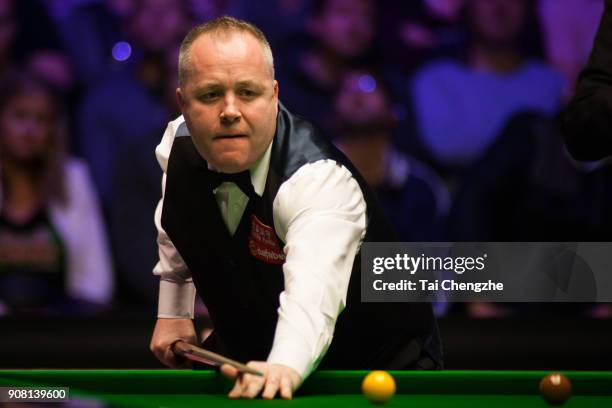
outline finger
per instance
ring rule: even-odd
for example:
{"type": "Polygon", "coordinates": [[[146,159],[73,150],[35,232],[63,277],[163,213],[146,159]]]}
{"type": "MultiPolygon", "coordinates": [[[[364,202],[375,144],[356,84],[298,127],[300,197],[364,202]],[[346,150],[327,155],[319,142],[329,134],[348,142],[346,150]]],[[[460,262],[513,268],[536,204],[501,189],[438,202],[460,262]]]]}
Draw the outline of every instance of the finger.
{"type": "Polygon", "coordinates": [[[161,362],[165,364],[164,361],[164,355],[163,350],[157,348],[151,347],[151,350],[156,358],[161,362]]]}
{"type": "Polygon", "coordinates": [[[179,354],[177,354],[171,346],[165,350],[165,354],[164,358],[169,361],[170,367],[175,368],[193,368],[193,362],[187,358],[179,354]]]}
{"type": "Polygon", "coordinates": [[[266,383],[262,397],[265,399],[273,399],[275,396],[278,390],[280,385],[280,381],[278,375],[272,375],[267,379],[266,383]]]}
{"type": "Polygon", "coordinates": [[[221,373],[227,377],[231,379],[236,379],[240,373],[239,372],[236,368],[228,364],[223,364],[220,368],[221,373]]]}
{"type": "Polygon", "coordinates": [[[252,399],[259,395],[263,387],[264,383],[264,379],[260,377],[249,375],[245,375],[245,384],[243,387],[242,397],[252,399]]]}
{"type": "Polygon", "coordinates": [[[173,351],[168,347],[168,348],[164,349],[161,360],[162,362],[163,363],[172,368],[179,368],[179,361],[177,360],[175,355],[173,351]]]}
{"type": "Polygon", "coordinates": [[[283,399],[291,399],[292,397],[292,392],[293,388],[292,381],[286,376],[282,376],[280,382],[280,394],[283,399]]]}
{"type": "Polygon", "coordinates": [[[242,395],[243,386],[242,381],[242,377],[239,376],[236,380],[234,386],[230,392],[228,393],[228,397],[232,399],[236,399],[241,397],[242,395]]]}

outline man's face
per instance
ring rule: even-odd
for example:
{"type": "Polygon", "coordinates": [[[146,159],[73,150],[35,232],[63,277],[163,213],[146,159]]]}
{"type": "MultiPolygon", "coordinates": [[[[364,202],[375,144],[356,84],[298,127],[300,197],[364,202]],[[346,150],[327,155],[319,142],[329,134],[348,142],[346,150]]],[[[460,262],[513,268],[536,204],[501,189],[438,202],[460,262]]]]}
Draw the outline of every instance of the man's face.
{"type": "Polygon", "coordinates": [[[192,45],[189,72],[182,87],[177,92],[180,107],[197,150],[203,158],[217,170],[227,173],[235,173],[248,169],[263,155],[274,135],[278,108],[278,86],[272,75],[260,44],[254,37],[246,33],[230,33],[217,35],[202,35],[192,45]]]}

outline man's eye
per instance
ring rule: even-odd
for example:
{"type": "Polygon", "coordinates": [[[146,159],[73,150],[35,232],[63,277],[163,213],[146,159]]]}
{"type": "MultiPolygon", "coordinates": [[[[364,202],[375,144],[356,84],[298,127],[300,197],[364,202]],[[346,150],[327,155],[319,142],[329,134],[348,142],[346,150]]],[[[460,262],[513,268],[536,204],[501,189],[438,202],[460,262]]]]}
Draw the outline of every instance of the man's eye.
{"type": "Polygon", "coordinates": [[[200,95],[199,98],[200,99],[204,101],[210,101],[215,99],[219,97],[221,93],[217,92],[207,92],[200,95]]]}
{"type": "Polygon", "coordinates": [[[239,90],[239,94],[242,96],[247,97],[252,97],[256,96],[256,92],[253,91],[248,89],[244,89],[240,91],[239,90]]]}

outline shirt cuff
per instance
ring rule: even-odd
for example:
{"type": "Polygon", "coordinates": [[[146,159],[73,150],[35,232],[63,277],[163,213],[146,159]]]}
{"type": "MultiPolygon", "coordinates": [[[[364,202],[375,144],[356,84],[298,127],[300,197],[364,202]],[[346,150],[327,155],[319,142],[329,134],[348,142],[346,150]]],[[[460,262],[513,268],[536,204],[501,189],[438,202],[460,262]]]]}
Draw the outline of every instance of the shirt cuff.
{"type": "Polygon", "coordinates": [[[193,282],[178,282],[161,279],[160,282],[158,310],[158,318],[187,318],[192,319],[194,316],[194,309],[196,290],[193,282]]]}

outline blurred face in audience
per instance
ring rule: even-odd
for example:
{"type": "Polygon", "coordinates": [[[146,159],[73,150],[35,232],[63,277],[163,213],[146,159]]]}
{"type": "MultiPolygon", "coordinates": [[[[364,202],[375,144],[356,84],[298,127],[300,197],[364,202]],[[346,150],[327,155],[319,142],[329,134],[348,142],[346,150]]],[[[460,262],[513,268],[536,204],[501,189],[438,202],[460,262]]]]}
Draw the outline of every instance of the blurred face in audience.
{"type": "Polygon", "coordinates": [[[359,126],[367,126],[388,124],[391,118],[391,109],[389,101],[386,94],[380,85],[372,75],[364,71],[351,71],[345,75],[334,102],[335,111],[339,120],[352,127],[359,126]]]}
{"type": "Polygon", "coordinates": [[[163,52],[180,40],[189,28],[190,23],[185,0],[139,0],[134,8],[134,14],[131,19],[130,29],[132,33],[141,46],[150,51],[163,52]]]}
{"type": "Polygon", "coordinates": [[[39,161],[45,157],[51,141],[51,136],[55,121],[55,115],[49,95],[43,90],[32,89],[25,92],[19,93],[8,100],[4,107],[0,112],[0,147],[3,152],[3,157],[12,161],[26,164],[39,161]]]}
{"type": "Polygon", "coordinates": [[[344,58],[353,58],[361,56],[366,53],[372,44],[376,28],[375,20],[376,12],[374,3],[368,0],[327,0],[320,15],[314,18],[311,24],[311,30],[320,40],[328,50],[344,58]]]}
{"type": "Polygon", "coordinates": [[[527,15],[527,5],[525,0],[470,0],[468,3],[468,13],[471,25],[477,36],[480,40],[495,46],[506,46],[515,44],[519,37],[525,23],[527,15]]]}
{"type": "Polygon", "coordinates": [[[197,150],[204,159],[218,170],[227,173],[236,173],[250,168],[264,153],[274,136],[278,109],[278,86],[273,77],[270,61],[265,58],[262,46],[255,37],[247,33],[233,32],[216,34],[204,34],[195,40],[190,49],[191,60],[188,64],[188,73],[181,87],[177,92],[180,107],[197,150]]]}

